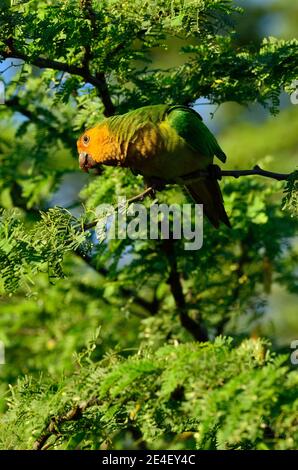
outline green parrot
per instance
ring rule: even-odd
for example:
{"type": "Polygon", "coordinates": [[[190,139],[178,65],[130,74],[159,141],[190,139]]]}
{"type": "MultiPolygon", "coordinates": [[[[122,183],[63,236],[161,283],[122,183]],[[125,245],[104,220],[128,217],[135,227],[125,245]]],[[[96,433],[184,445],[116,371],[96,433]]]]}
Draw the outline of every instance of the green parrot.
{"type": "Polygon", "coordinates": [[[128,167],[135,173],[143,175],[148,184],[153,184],[157,181],[165,183],[169,181],[184,185],[195,202],[203,205],[203,212],[217,229],[221,221],[230,227],[230,223],[224,207],[221,192],[216,178],[205,176],[190,179],[189,175],[201,170],[207,170],[216,155],[222,162],[226,162],[226,156],[220,147],[215,137],[204,124],[200,115],[194,110],[182,105],[153,105],[139,108],[125,114],[107,118],[96,126],[88,130],[79,138],[77,143],[80,167],[85,171],[105,165],[128,167]]]}

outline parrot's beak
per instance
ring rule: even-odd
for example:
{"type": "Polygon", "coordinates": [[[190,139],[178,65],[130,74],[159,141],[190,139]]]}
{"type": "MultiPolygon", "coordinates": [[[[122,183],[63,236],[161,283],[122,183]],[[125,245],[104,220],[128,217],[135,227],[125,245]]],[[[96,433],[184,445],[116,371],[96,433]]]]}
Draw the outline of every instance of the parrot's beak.
{"type": "Polygon", "coordinates": [[[89,169],[97,166],[97,164],[89,154],[85,152],[83,152],[79,154],[79,165],[81,169],[85,172],[89,172],[89,169]]]}

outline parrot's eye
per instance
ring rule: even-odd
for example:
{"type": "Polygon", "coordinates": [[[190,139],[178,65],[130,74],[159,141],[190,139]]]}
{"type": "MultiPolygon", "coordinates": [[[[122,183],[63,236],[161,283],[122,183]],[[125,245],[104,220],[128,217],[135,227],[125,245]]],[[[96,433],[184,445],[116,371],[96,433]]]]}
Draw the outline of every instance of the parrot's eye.
{"type": "Polygon", "coordinates": [[[90,137],[88,135],[84,135],[82,141],[83,139],[83,144],[85,145],[89,145],[88,144],[90,140],[90,137]]]}

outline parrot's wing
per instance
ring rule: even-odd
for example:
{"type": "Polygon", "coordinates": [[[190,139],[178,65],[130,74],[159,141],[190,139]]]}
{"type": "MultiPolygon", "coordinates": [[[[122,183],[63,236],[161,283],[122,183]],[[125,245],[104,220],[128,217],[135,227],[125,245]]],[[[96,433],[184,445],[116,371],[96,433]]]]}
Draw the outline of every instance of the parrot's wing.
{"type": "Polygon", "coordinates": [[[218,157],[222,162],[225,162],[227,157],[220,147],[216,139],[203,122],[201,117],[195,110],[182,106],[173,106],[168,109],[167,118],[171,126],[186,142],[192,149],[207,157],[213,158],[214,155],[218,157]]]}

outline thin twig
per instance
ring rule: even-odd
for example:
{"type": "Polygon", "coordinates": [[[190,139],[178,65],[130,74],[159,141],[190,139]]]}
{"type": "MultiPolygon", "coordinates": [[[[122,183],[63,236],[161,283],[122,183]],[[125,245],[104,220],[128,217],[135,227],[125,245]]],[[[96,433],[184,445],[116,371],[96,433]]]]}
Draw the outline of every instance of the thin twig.
{"type": "Polygon", "coordinates": [[[241,176],[244,176],[257,175],[270,178],[275,179],[279,181],[287,180],[290,175],[290,174],[279,173],[267,171],[262,169],[257,165],[251,170],[221,170],[221,177],[230,176],[237,178],[241,176]]]}
{"type": "Polygon", "coordinates": [[[5,73],[13,67],[16,67],[14,68],[22,66],[22,64],[14,64],[12,61],[11,64],[4,69],[5,70],[0,70],[0,73],[3,74],[5,73]]]}
{"type": "Polygon", "coordinates": [[[49,438],[53,435],[57,435],[59,432],[59,425],[69,421],[77,420],[81,417],[83,412],[88,408],[100,404],[98,398],[92,397],[87,401],[76,405],[63,415],[51,417],[49,423],[36,440],[33,445],[33,450],[45,450],[47,446],[46,443],[49,438]]]}
{"type": "MultiPolygon", "coordinates": [[[[148,195],[153,193],[154,189],[153,187],[148,187],[142,192],[135,196],[134,196],[126,201],[127,206],[128,205],[134,202],[141,200],[142,200],[148,195]]],[[[84,231],[91,229],[97,225],[98,221],[99,220],[95,220],[95,221],[88,223],[84,225],[84,231]]],[[[116,212],[119,210],[120,206],[118,205],[117,204],[114,208],[114,212],[116,212]]]]}
{"type": "Polygon", "coordinates": [[[162,248],[168,260],[170,270],[168,279],[168,283],[170,287],[172,295],[175,301],[176,307],[179,314],[181,325],[198,341],[204,342],[208,341],[208,334],[205,328],[202,323],[197,322],[190,317],[187,312],[187,306],[183,290],[180,274],[178,270],[176,255],[174,247],[174,243],[175,241],[171,239],[166,239],[168,240],[163,240],[162,248]]]}

